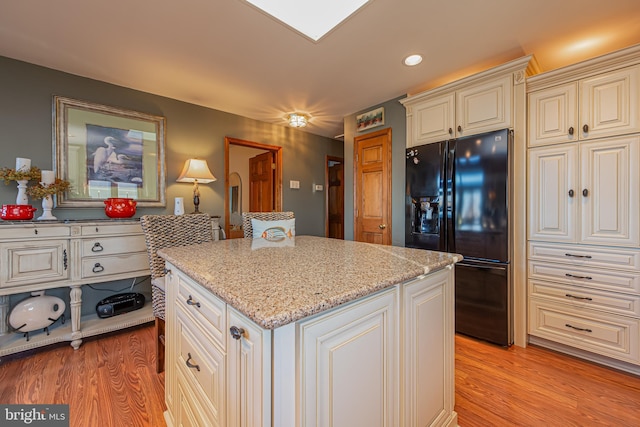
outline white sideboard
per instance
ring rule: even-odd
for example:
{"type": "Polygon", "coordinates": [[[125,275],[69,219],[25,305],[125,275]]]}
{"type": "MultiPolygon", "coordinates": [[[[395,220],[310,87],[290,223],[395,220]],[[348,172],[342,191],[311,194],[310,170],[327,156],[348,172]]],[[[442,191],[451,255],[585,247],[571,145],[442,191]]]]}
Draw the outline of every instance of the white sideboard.
{"type": "Polygon", "coordinates": [[[150,298],[141,309],[102,320],[94,313],[82,316],[82,285],[139,277],[149,275],[149,267],[144,238],[139,220],[109,220],[49,222],[10,222],[0,223],[0,357],[11,354],[59,342],[70,341],[74,349],[78,348],[84,338],[152,321],[153,316],[150,298]],[[69,299],[64,301],[70,308],[70,317],[63,325],[59,319],[49,329],[49,333],[42,331],[33,331],[28,340],[20,333],[10,332],[8,317],[10,310],[9,295],[69,287],[69,299]]]}

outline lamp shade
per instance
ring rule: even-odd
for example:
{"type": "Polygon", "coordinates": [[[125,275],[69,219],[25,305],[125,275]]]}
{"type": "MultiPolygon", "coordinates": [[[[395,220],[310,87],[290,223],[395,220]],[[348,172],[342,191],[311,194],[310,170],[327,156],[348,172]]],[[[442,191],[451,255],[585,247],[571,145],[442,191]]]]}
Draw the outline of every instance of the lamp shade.
{"type": "Polygon", "coordinates": [[[211,172],[207,164],[206,160],[198,159],[188,159],[185,163],[182,171],[177,180],[177,182],[197,182],[206,184],[217,180],[215,176],[211,172]]]}

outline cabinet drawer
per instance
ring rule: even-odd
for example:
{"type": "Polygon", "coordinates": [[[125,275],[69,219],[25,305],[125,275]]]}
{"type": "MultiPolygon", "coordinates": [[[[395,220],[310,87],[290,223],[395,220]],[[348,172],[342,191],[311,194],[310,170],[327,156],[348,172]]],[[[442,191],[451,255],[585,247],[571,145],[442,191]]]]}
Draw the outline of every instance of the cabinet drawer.
{"type": "MultiPolygon", "coordinates": [[[[135,253],[120,255],[114,255],[90,257],[85,257],[82,259],[81,278],[100,278],[104,280],[109,280],[108,276],[129,273],[142,272],[141,275],[148,274],[149,267],[147,254],[145,253],[135,253]]],[[[133,277],[130,273],[129,277],[133,277]]]]}
{"type": "Polygon", "coordinates": [[[529,280],[528,284],[530,297],[536,297],[566,304],[576,307],[589,308],[602,311],[615,313],[629,316],[640,317],[640,295],[634,295],[602,291],[582,287],[567,285],[560,285],[534,280],[529,280]]]}
{"type": "Polygon", "coordinates": [[[598,247],[577,245],[559,245],[537,242],[529,242],[529,258],[535,260],[540,260],[553,262],[570,264],[574,266],[583,266],[607,268],[629,271],[640,271],[640,250],[598,247]]]}
{"type": "Polygon", "coordinates": [[[640,363],[640,320],[627,317],[600,313],[590,310],[573,308],[559,304],[548,303],[532,298],[530,307],[529,334],[540,337],[636,364],[640,363]]]}
{"type": "Polygon", "coordinates": [[[48,283],[69,279],[69,253],[67,240],[42,240],[29,245],[22,242],[0,244],[2,271],[0,278],[0,287],[5,288],[44,282],[48,283]]]}
{"type": "Polygon", "coordinates": [[[131,235],[133,236],[106,237],[91,239],[82,239],[82,257],[102,255],[107,255],[136,252],[146,252],[146,244],[143,235],[131,235]]]}
{"type": "Polygon", "coordinates": [[[178,281],[177,304],[197,322],[214,340],[219,347],[224,350],[226,349],[226,304],[200,285],[197,284],[183,274],[179,274],[178,281]]]}
{"type": "Polygon", "coordinates": [[[98,223],[90,225],[85,225],[81,226],[81,236],[96,236],[119,235],[142,234],[142,229],[139,222],[129,222],[131,223],[103,224],[98,223]]]}
{"type": "Polygon", "coordinates": [[[194,325],[192,319],[183,310],[181,306],[176,309],[177,317],[177,369],[182,372],[184,378],[200,401],[201,405],[207,411],[207,417],[215,421],[215,425],[224,425],[225,379],[225,355],[199,327],[194,325]]]}
{"type": "Polygon", "coordinates": [[[197,402],[193,392],[189,388],[185,381],[178,371],[178,403],[179,405],[176,425],[180,427],[194,427],[209,426],[216,427],[220,425],[210,421],[205,417],[204,412],[201,407],[197,402]]]}
{"type": "Polygon", "coordinates": [[[535,261],[529,261],[528,266],[528,277],[531,279],[541,280],[564,284],[581,286],[598,289],[640,294],[640,274],[622,271],[604,271],[599,269],[584,267],[577,267],[569,265],[557,264],[535,261]]]}
{"type": "Polygon", "coordinates": [[[57,225],[58,226],[51,226],[30,224],[27,225],[16,227],[4,225],[0,228],[2,240],[16,239],[29,240],[40,238],[62,237],[66,237],[70,236],[70,227],[57,225]]]}

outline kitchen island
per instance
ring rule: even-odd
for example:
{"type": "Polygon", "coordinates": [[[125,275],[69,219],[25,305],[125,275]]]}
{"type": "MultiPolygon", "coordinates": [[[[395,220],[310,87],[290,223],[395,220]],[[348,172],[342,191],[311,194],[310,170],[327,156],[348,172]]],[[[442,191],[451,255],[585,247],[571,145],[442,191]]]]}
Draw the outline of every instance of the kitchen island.
{"type": "Polygon", "coordinates": [[[168,425],[237,426],[391,426],[457,425],[457,416],[454,410],[454,291],[453,264],[461,259],[459,255],[299,235],[292,246],[259,248],[252,239],[235,239],[159,251],[167,262],[167,325],[165,394],[167,407],[166,417],[168,425]]]}

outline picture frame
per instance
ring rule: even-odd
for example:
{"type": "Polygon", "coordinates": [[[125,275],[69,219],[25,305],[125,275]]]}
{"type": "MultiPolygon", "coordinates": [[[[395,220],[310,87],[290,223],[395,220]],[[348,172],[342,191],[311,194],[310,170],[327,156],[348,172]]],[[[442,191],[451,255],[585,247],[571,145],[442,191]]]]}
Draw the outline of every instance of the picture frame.
{"type": "Polygon", "coordinates": [[[53,143],[57,176],[70,182],[71,188],[57,197],[57,207],[104,207],[104,200],[113,197],[125,197],[135,199],[138,207],[166,207],[165,184],[165,139],[166,121],[164,117],[58,96],[53,96],[54,122],[53,143]]]}
{"type": "Polygon", "coordinates": [[[370,111],[356,116],[356,130],[359,132],[372,128],[384,125],[384,107],[380,107],[370,111]]]}

